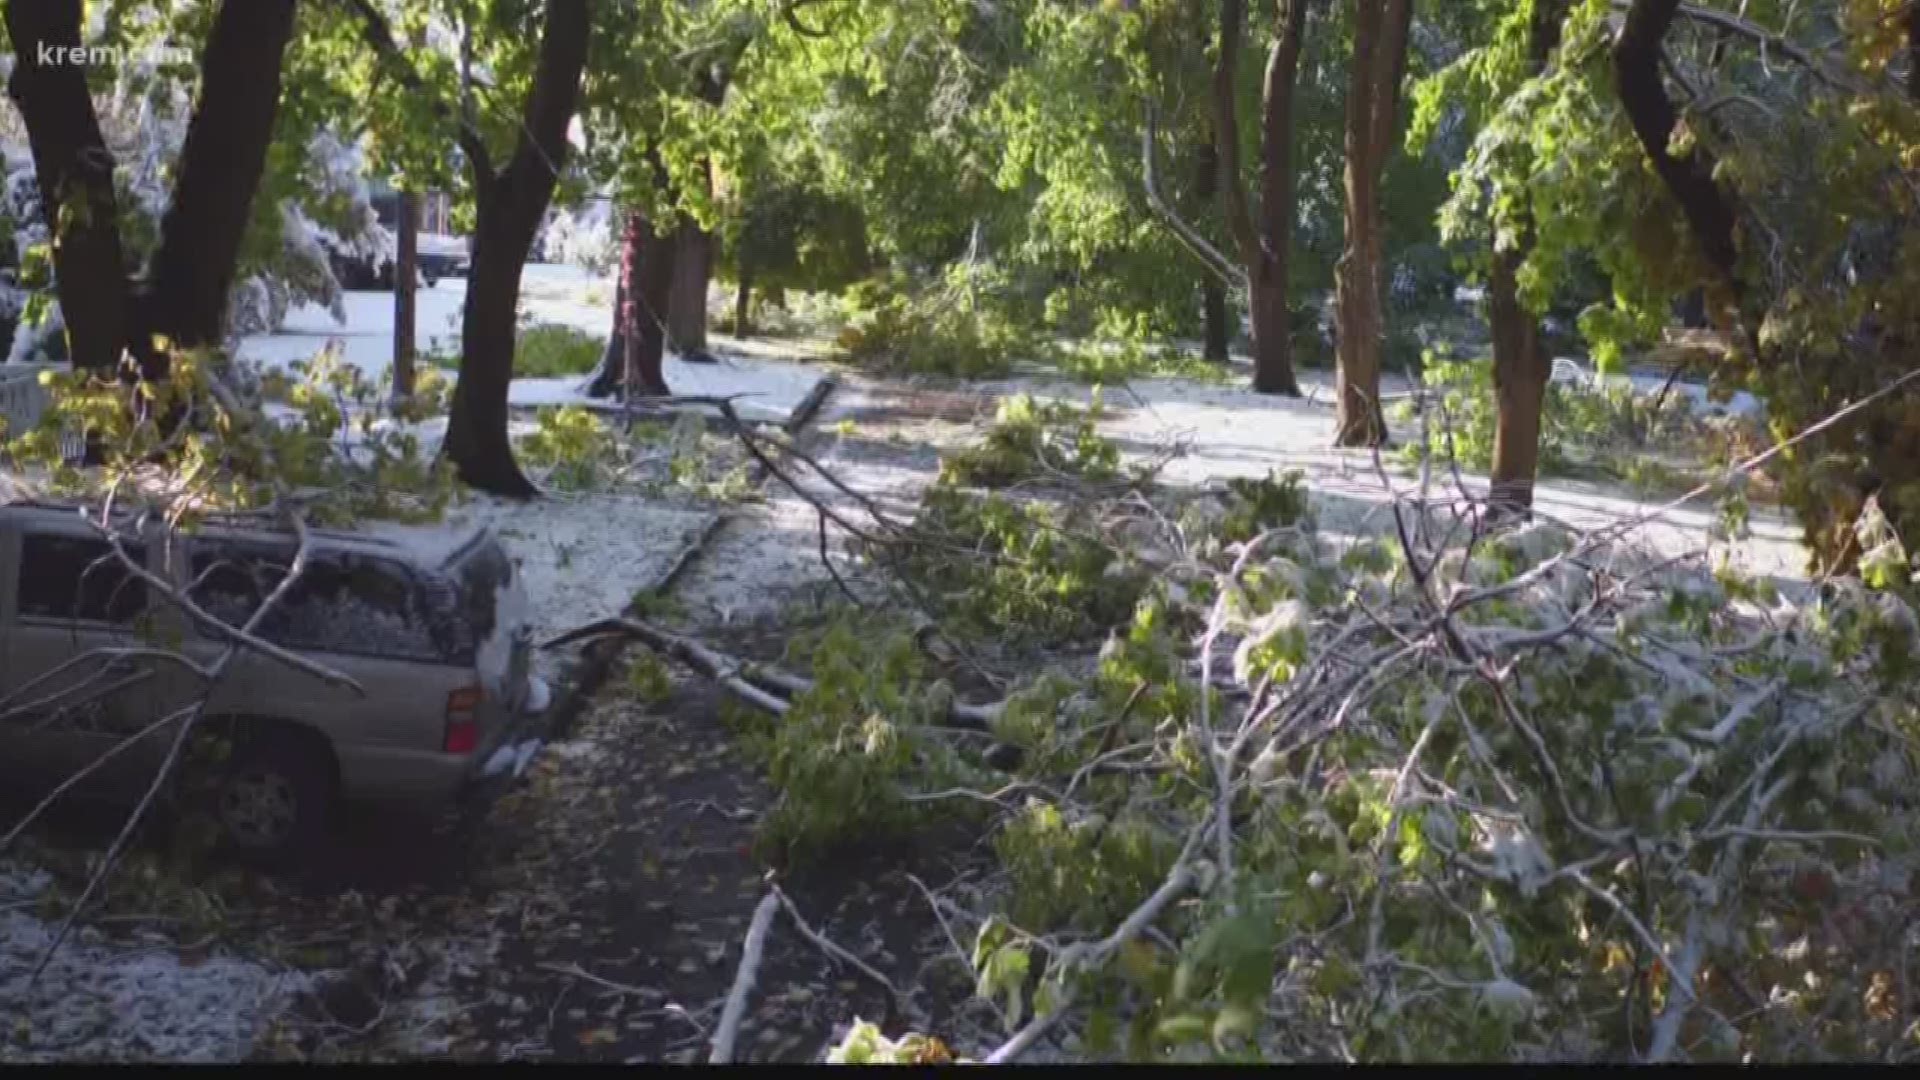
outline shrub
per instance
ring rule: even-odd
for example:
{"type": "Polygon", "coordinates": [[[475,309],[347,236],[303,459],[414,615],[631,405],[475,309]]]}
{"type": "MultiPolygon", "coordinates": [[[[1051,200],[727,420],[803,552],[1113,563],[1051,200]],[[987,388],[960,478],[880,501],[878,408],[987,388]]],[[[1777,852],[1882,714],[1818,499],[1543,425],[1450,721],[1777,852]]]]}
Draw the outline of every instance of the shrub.
{"type": "Polygon", "coordinates": [[[1108,480],[1118,475],[1118,448],[1098,434],[1095,426],[1103,411],[1097,390],[1090,408],[1085,410],[1060,402],[1038,403],[1027,393],[1002,399],[986,438],[943,459],[941,476],[944,483],[996,487],[1047,475],[1086,480],[1108,480]]]}
{"type": "MultiPolygon", "coordinates": [[[[1685,394],[1671,394],[1655,408],[1656,397],[1619,382],[1591,385],[1553,381],[1545,391],[1538,467],[1543,475],[1570,475],[1588,470],[1641,487],[1668,487],[1689,482],[1678,470],[1647,457],[1649,446],[1662,446],[1676,452],[1707,456],[1717,441],[1704,421],[1695,416],[1685,394]]],[[[1414,465],[1429,451],[1444,461],[1449,452],[1465,468],[1484,471],[1491,467],[1497,412],[1494,400],[1491,364],[1486,360],[1456,360],[1430,349],[1422,364],[1422,382],[1433,399],[1431,448],[1413,440],[1400,450],[1403,462],[1414,465]]],[[[1397,406],[1396,420],[1413,420],[1417,406],[1410,401],[1397,406]]]]}
{"type": "Polygon", "coordinates": [[[596,367],[605,348],[605,338],[563,324],[543,323],[520,329],[517,335],[514,368],[514,377],[556,377],[589,373],[596,367]]]}
{"type": "Polygon", "coordinates": [[[1009,373],[1015,359],[1039,359],[1049,352],[1049,345],[1015,319],[993,306],[994,272],[963,268],[955,269],[945,281],[929,286],[916,286],[897,274],[870,279],[850,289],[845,298],[849,319],[835,342],[847,362],[881,373],[933,375],[969,379],[998,378],[1009,373]]]}
{"type": "Polygon", "coordinates": [[[1136,337],[1078,343],[1053,350],[1052,361],[1062,373],[1079,381],[1097,385],[1112,385],[1145,378],[1173,378],[1212,383],[1226,382],[1231,372],[1227,365],[1208,361],[1169,344],[1149,345],[1136,337]]]}
{"type": "Polygon", "coordinates": [[[536,414],[537,429],[518,440],[518,453],[527,464],[548,470],[546,479],[564,489],[585,490],[600,486],[607,480],[617,455],[618,446],[614,433],[591,411],[580,406],[542,407],[536,414]]]}

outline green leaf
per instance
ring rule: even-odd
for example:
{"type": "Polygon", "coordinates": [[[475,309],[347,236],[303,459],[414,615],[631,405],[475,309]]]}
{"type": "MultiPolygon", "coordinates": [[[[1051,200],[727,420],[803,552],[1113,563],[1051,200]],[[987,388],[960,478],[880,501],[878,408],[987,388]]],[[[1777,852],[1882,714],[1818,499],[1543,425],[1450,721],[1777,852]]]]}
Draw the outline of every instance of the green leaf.
{"type": "Polygon", "coordinates": [[[1154,1029],[1155,1037],[1163,1043],[1179,1046],[1205,1042],[1209,1037],[1213,1025],[1204,1017],[1190,1014],[1170,1018],[1160,1021],[1154,1029]]]}

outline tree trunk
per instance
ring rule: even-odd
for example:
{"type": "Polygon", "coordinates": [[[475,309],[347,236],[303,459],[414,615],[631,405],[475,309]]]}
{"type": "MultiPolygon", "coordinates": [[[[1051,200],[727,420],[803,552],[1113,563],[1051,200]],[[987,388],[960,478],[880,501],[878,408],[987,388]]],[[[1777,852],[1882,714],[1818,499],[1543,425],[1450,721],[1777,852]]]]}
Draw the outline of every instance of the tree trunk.
{"type": "Polygon", "coordinates": [[[80,47],[80,0],[20,0],[6,4],[5,19],[16,60],[7,88],[25,124],[50,237],[56,290],[64,317],[69,357],[76,370],[111,371],[118,366],[125,340],[127,288],[113,180],[114,158],[104,143],[81,64],[39,62],[41,51],[80,47]]]}
{"type": "Polygon", "coordinates": [[[1202,280],[1203,359],[1223,365],[1229,363],[1231,337],[1225,289],[1218,280],[1206,274],[1202,280]]]}
{"type": "Polygon", "coordinates": [[[638,256],[637,248],[632,247],[630,234],[626,227],[627,214],[617,211],[621,242],[621,253],[614,272],[616,288],[608,337],[597,365],[582,387],[582,393],[593,398],[607,398],[620,386],[625,366],[625,320],[627,312],[627,293],[631,267],[638,256]]]}
{"type": "Polygon", "coordinates": [[[671,393],[663,375],[663,355],[669,330],[663,317],[670,306],[675,283],[677,234],[656,235],[649,221],[636,209],[628,209],[624,218],[612,330],[598,366],[583,390],[589,397],[604,398],[631,387],[634,394],[662,397],[671,393]]]}
{"type": "MultiPolygon", "coordinates": [[[[1203,324],[1203,358],[1209,361],[1224,364],[1229,361],[1230,341],[1225,289],[1218,277],[1211,273],[1202,273],[1201,278],[1201,301],[1203,324]]],[[[1195,196],[1201,207],[1210,210],[1218,195],[1219,166],[1217,148],[1209,137],[1200,141],[1196,156],[1195,196]]]]}
{"type": "Polygon", "coordinates": [[[1215,121],[1215,137],[1228,220],[1246,272],[1255,369],[1255,391],[1300,397],[1289,354],[1291,330],[1287,306],[1287,259],[1293,213],[1291,162],[1291,100],[1305,13],[1304,0],[1281,0],[1279,23],[1267,64],[1263,94],[1261,154],[1261,210],[1257,227],[1240,172],[1235,81],[1245,5],[1239,0],[1222,0],[1220,45],[1212,86],[1215,121]]]}
{"type": "Polygon", "coordinates": [[[1381,353],[1385,327],[1382,300],[1384,244],[1379,198],[1380,179],[1391,145],[1411,18],[1411,0],[1356,0],[1354,47],[1345,120],[1345,247],[1336,269],[1336,298],[1338,307],[1336,447],[1369,447],[1385,445],[1387,432],[1380,400],[1381,353]]]}
{"type": "Polygon", "coordinates": [[[462,315],[462,358],[447,429],[445,448],[463,480],[474,487],[509,497],[527,498],[537,493],[518,468],[507,433],[509,394],[515,346],[516,309],[524,250],[518,260],[512,256],[516,238],[508,202],[510,195],[497,178],[478,197],[471,261],[462,315]]]}
{"type": "Polygon", "coordinates": [[[637,210],[629,210],[623,222],[619,277],[620,281],[618,304],[615,316],[615,336],[619,343],[618,352],[609,351],[614,363],[604,381],[609,394],[630,385],[628,378],[635,364],[633,353],[639,337],[638,300],[638,278],[647,226],[637,210]]]}
{"type": "Polygon", "coordinates": [[[1920,4],[1908,4],[1906,26],[1909,39],[1908,43],[1909,63],[1908,88],[1909,96],[1916,104],[1920,104],[1920,4]]]}
{"type": "MultiPolygon", "coordinates": [[[[1534,244],[1533,221],[1522,210],[1515,247],[1492,253],[1488,293],[1492,340],[1496,421],[1489,500],[1497,514],[1528,514],[1537,474],[1545,390],[1551,373],[1551,359],[1542,343],[1535,315],[1524,306],[1518,294],[1517,276],[1534,244]]],[[[1558,46],[1565,0],[1536,0],[1529,32],[1529,77],[1543,73],[1554,49],[1558,46]]]]}
{"type": "Polygon", "coordinates": [[[616,287],[610,331],[599,362],[583,387],[582,393],[594,398],[609,397],[619,385],[625,362],[625,340],[623,315],[626,305],[626,257],[624,238],[621,265],[615,272],[616,287]]]}
{"type": "Polygon", "coordinates": [[[1292,154],[1293,130],[1293,99],[1305,29],[1308,0],[1279,0],[1275,39],[1268,57],[1263,87],[1259,231],[1256,258],[1248,267],[1256,345],[1254,390],[1300,397],[1291,357],[1291,322],[1289,306],[1289,268],[1293,221],[1297,212],[1292,154]]]}
{"type": "Polygon", "coordinates": [[[744,338],[753,333],[752,315],[753,271],[751,260],[743,253],[739,261],[738,273],[739,277],[736,287],[734,318],[734,336],[744,338]]]}
{"type": "Polygon", "coordinates": [[[1242,265],[1250,270],[1258,255],[1256,238],[1246,192],[1240,173],[1240,164],[1236,85],[1239,54],[1245,19],[1245,0],[1222,0],[1220,10],[1220,36],[1211,88],[1214,120],[1214,141],[1228,228],[1239,251],[1242,265]]]}
{"type": "Polygon", "coordinates": [[[667,323],[672,350],[684,360],[691,362],[712,362],[714,358],[707,352],[707,296],[711,279],[713,236],[690,218],[682,220],[673,239],[676,250],[674,262],[675,274],[671,284],[667,323]]]}
{"type": "Polygon", "coordinates": [[[488,174],[484,161],[474,161],[477,216],[462,327],[462,359],[444,446],[466,484],[498,494],[523,498],[537,494],[515,463],[507,431],[508,403],[515,343],[516,313],[522,271],[568,152],[567,130],[576,108],[591,28],[587,0],[548,0],[538,58],[513,156],[498,174],[488,174]]]}
{"type": "MultiPolygon", "coordinates": [[[[676,236],[675,272],[672,284],[667,321],[671,347],[682,360],[692,362],[714,362],[707,348],[707,299],[712,275],[714,236],[689,217],[681,221],[676,236]]],[[[702,159],[699,166],[710,198],[713,190],[711,159],[702,159]]]]}
{"type": "Polygon", "coordinates": [[[628,286],[628,304],[625,331],[625,371],[623,385],[628,395],[665,396],[671,393],[663,374],[663,357],[668,329],[665,320],[674,285],[677,247],[675,233],[656,229],[645,217],[636,213],[630,220],[630,246],[637,245],[639,252],[628,286]]]}
{"type": "Polygon", "coordinates": [[[1550,359],[1539,339],[1537,323],[1519,299],[1515,274],[1526,256],[1520,251],[1501,251],[1494,254],[1489,280],[1489,316],[1491,321],[1496,421],[1489,500],[1497,512],[1523,514],[1530,509],[1537,471],[1545,389],[1550,372],[1550,359]]]}
{"type": "Polygon", "coordinates": [[[420,195],[412,192],[401,192],[397,200],[397,246],[395,267],[394,312],[394,331],[391,391],[395,405],[408,401],[414,393],[414,367],[416,336],[417,233],[420,215],[420,195]]]}
{"type": "Polygon", "coordinates": [[[270,143],[279,102],[284,51],[293,30],[295,0],[223,0],[201,60],[202,79],[196,108],[187,130],[170,203],[161,223],[159,244],[134,307],[131,348],[140,359],[143,378],[165,378],[171,350],[217,346],[223,342],[230,288],[270,143]]]}
{"type": "Polygon", "coordinates": [[[736,293],[733,326],[734,337],[744,338],[752,333],[751,312],[753,281],[753,269],[751,260],[743,250],[738,258],[736,293]]]}

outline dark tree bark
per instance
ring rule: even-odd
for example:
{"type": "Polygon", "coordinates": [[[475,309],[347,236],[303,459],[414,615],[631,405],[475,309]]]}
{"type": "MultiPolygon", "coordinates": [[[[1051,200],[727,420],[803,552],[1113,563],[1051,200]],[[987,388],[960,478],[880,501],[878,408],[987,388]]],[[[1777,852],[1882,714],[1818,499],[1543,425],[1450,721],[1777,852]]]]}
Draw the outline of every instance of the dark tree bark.
{"type": "Polygon", "coordinates": [[[629,210],[622,214],[620,254],[616,274],[616,291],[611,332],[600,362],[586,389],[588,396],[599,398],[610,397],[625,385],[628,366],[628,342],[635,337],[636,323],[634,302],[636,272],[640,263],[644,229],[636,211],[629,210]]]}
{"type": "Polygon", "coordinates": [[[1263,84],[1262,157],[1260,171],[1261,199],[1257,261],[1249,266],[1250,290],[1256,298],[1256,327],[1264,325],[1266,342],[1256,357],[1255,390],[1299,396],[1292,360],[1288,273],[1293,222],[1297,213],[1293,158],[1293,99],[1309,0],[1279,0],[1277,35],[1269,54],[1263,84]]]}
{"type": "Polygon", "coordinates": [[[1216,147],[1229,224],[1247,275],[1255,368],[1255,391],[1300,397],[1290,355],[1291,330],[1287,298],[1287,267],[1293,215],[1292,134],[1292,98],[1305,22],[1306,0],[1278,0],[1278,24],[1266,67],[1263,89],[1261,156],[1261,207],[1257,226],[1240,173],[1237,107],[1234,90],[1245,11],[1243,0],[1222,0],[1220,45],[1213,81],[1216,147]]]}
{"type": "Polygon", "coordinates": [[[613,315],[609,333],[600,360],[584,385],[582,392],[591,397],[602,398],[610,396],[619,386],[625,363],[625,340],[623,316],[626,306],[627,258],[623,230],[623,246],[621,264],[615,271],[616,289],[613,305],[613,315]]]}
{"type": "Polygon", "coordinates": [[[1345,248],[1336,268],[1336,295],[1338,310],[1335,446],[1366,447],[1385,445],[1387,434],[1380,398],[1381,357],[1385,326],[1382,299],[1384,244],[1379,195],[1383,167],[1390,153],[1411,22],[1411,0],[1356,0],[1355,41],[1346,107],[1345,140],[1345,248]]]}
{"type": "Polygon", "coordinates": [[[1497,512],[1522,514],[1530,510],[1537,471],[1544,399],[1551,361],[1540,340],[1536,321],[1519,299],[1515,274],[1525,254],[1505,251],[1494,253],[1489,279],[1488,297],[1492,339],[1496,419],[1489,498],[1497,512]]]}
{"type": "Polygon", "coordinates": [[[671,394],[661,370],[668,329],[666,319],[674,283],[677,248],[675,233],[656,229],[643,215],[635,214],[630,220],[630,246],[637,245],[638,254],[629,277],[625,321],[625,372],[622,385],[629,395],[664,396],[671,394]]]}
{"type": "Polygon", "coordinates": [[[1680,118],[1660,76],[1661,44],[1676,15],[1681,0],[1634,0],[1614,43],[1611,58],[1621,104],[1642,147],[1662,183],[1677,202],[1699,250],[1711,270],[1722,295],[1708,297],[1709,304],[1720,313],[1730,307],[1751,344],[1757,342],[1756,330],[1741,312],[1746,291],[1738,273],[1736,236],[1738,212],[1732,197],[1713,178],[1715,162],[1706,148],[1696,144],[1684,155],[1677,157],[1670,152],[1671,135],[1680,118]]]}
{"type": "Polygon", "coordinates": [[[416,331],[417,237],[420,214],[420,196],[413,192],[401,192],[397,200],[397,247],[394,271],[394,333],[391,390],[395,404],[407,401],[413,396],[416,331]]]}
{"type": "Polygon", "coordinates": [[[672,350],[683,360],[690,362],[715,362],[707,348],[707,299],[712,273],[714,236],[689,217],[680,223],[673,240],[675,247],[675,274],[671,286],[667,321],[672,350]]]}
{"type": "MultiPolygon", "coordinates": [[[[1489,499],[1497,513],[1524,514],[1530,511],[1537,474],[1545,390],[1551,373],[1551,358],[1541,341],[1537,319],[1522,305],[1516,278],[1534,244],[1533,221],[1525,216],[1514,248],[1493,251],[1488,292],[1492,341],[1496,421],[1489,499]]],[[[1531,75],[1542,73],[1559,41],[1566,0],[1536,0],[1529,31],[1528,61],[1531,75]]]]}
{"type": "Polygon", "coordinates": [[[514,152],[502,170],[492,172],[484,156],[468,155],[473,168],[477,210],[471,265],[462,322],[462,360],[444,444],[462,479],[472,487],[516,498],[537,494],[515,463],[507,431],[508,403],[515,343],[516,313],[522,271],[568,152],[567,130],[578,100],[591,26],[587,0],[548,0],[534,77],[514,152]]]}
{"type": "Polygon", "coordinates": [[[171,202],[161,222],[159,244],[133,305],[131,349],[140,361],[143,378],[164,379],[171,350],[218,346],[224,337],[228,300],[240,249],[266,159],[279,102],[284,51],[293,29],[295,0],[223,0],[201,60],[202,83],[179,160],[171,202]]]}
{"type": "MultiPolygon", "coordinates": [[[[625,211],[612,328],[600,361],[582,392],[600,399],[631,388],[633,394],[661,397],[670,393],[663,374],[663,357],[670,332],[668,315],[676,282],[678,235],[673,232],[655,234],[653,224],[636,207],[625,211]]],[[[655,169],[664,177],[664,168],[655,160],[655,169]]]]}
{"type": "Polygon", "coordinates": [[[1920,104],[1920,4],[1908,4],[1906,26],[1909,39],[1908,43],[1909,63],[1908,86],[1909,95],[1915,103],[1920,104]]]}
{"type": "Polygon", "coordinates": [[[1214,123],[1214,140],[1228,227],[1245,266],[1257,244],[1246,191],[1240,175],[1240,148],[1237,101],[1235,90],[1245,18],[1245,0],[1221,0],[1219,42],[1211,86],[1214,123]]]}
{"type": "Polygon", "coordinates": [[[736,291],[734,311],[733,331],[734,337],[743,338],[752,333],[751,313],[753,282],[753,266],[750,256],[743,250],[738,258],[736,291]]]}
{"type": "Polygon", "coordinates": [[[14,0],[6,5],[5,20],[17,60],[7,88],[25,123],[52,246],[56,290],[64,317],[69,357],[77,370],[110,371],[118,366],[126,338],[127,283],[113,182],[114,158],[104,142],[80,63],[39,63],[40,51],[80,47],[80,0],[14,0]]]}
{"type": "MultiPolygon", "coordinates": [[[[1203,324],[1203,356],[1206,360],[1224,364],[1229,361],[1230,347],[1226,290],[1218,277],[1211,273],[1203,273],[1201,281],[1201,300],[1203,324]]],[[[1195,196],[1201,206],[1210,209],[1218,196],[1219,165],[1217,148],[1209,137],[1200,141],[1196,156],[1195,196]]]]}
{"type": "MultiPolygon", "coordinates": [[[[684,362],[716,362],[707,349],[707,301],[714,259],[714,235],[688,218],[679,225],[673,259],[674,273],[666,319],[670,346],[684,362]]],[[[735,41],[724,57],[695,74],[695,95],[708,106],[717,108],[723,103],[734,69],[751,41],[751,37],[743,37],[735,41]]],[[[711,158],[701,157],[699,164],[701,179],[710,197],[713,189],[713,172],[711,158]]]]}

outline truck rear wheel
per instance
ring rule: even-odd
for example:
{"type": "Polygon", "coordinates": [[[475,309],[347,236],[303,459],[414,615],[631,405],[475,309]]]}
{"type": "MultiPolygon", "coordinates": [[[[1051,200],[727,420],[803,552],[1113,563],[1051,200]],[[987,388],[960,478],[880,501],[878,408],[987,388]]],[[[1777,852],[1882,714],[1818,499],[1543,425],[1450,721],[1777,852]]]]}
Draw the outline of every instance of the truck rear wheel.
{"type": "Polygon", "coordinates": [[[228,844],[247,860],[278,866],[301,854],[313,852],[330,824],[336,794],[333,772],[323,747],[311,745],[309,740],[273,732],[256,736],[237,746],[213,793],[213,811],[228,844]]]}

